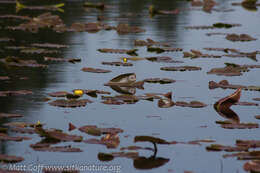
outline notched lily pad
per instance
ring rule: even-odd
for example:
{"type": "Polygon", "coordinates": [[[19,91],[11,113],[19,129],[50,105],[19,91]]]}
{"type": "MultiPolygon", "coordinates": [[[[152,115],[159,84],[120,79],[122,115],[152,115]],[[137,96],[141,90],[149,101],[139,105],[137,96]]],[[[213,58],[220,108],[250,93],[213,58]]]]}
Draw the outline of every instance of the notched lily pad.
{"type": "Polygon", "coordinates": [[[149,79],[144,79],[144,82],[150,83],[154,83],[167,84],[176,82],[177,81],[167,78],[147,78],[149,79]]]}
{"type": "Polygon", "coordinates": [[[81,71],[95,73],[108,73],[112,71],[110,70],[100,69],[96,68],[85,67],[81,69],[81,71]]]}
{"type": "Polygon", "coordinates": [[[135,52],[139,49],[115,49],[101,48],[103,49],[98,49],[99,52],[106,53],[113,53],[126,54],[134,56],[135,56],[139,55],[135,52]]]}
{"type": "Polygon", "coordinates": [[[169,67],[162,67],[159,69],[166,71],[194,71],[201,70],[201,67],[189,66],[173,66],[169,67]]]}
{"type": "Polygon", "coordinates": [[[12,156],[10,155],[0,154],[0,160],[1,162],[10,163],[15,163],[23,161],[25,159],[22,157],[12,156]]]}
{"type": "Polygon", "coordinates": [[[183,57],[186,58],[192,58],[190,59],[202,57],[203,58],[221,58],[221,56],[219,55],[214,55],[210,54],[212,55],[206,54],[204,54],[201,52],[200,51],[191,49],[191,52],[183,52],[183,57]]]}
{"type": "Polygon", "coordinates": [[[71,100],[59,99],[60,100],[56,100],[48,103],[51,104],[49,105],[60,107],[74,108],[77,107],[83,107],[87,105],[87,103],[91,103],[93,102],[87,99],[76,100],[72,99],[71,100]]]}
{"type": "Polygon", "coordinates": [[[133,64],[128,62],[123,62],[117,61],[115,62],[102,62],[103,65],[107,65],[116,66],[133,66],[133,64]]]}
{"type": "Polygon", "coordinates": [[[247,34],[239,34],[241,35],[235,34],[228,34],[226,37],[227,40],[234,41],[252,41],[256,40],[258,39],[254,38],[247,34]]]}

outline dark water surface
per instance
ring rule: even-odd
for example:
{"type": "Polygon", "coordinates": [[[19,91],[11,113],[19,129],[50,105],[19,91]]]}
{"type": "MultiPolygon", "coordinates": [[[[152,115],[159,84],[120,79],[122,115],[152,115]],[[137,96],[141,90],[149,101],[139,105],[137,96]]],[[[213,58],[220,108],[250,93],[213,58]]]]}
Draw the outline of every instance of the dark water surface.
{"type": "MultiPolygon", "coordinates": [[[[6,37],[15,38],[14,42],[0,42],[0,59],[10,55],[34,59],[43,62],[42,56],[21,54],[17,51],[4,50],[4,46],[12,46],[27,45],[31,43],[53,43],[69,45],[69,48],[64,49],[55,57],[77,57],[83,60],[79,63],[51,63],[47,69],[15,68],[8,68],[4,65],[0,65],[0,76],[12,76],[10,81],[0,81],[0,91],[30,89],[34,94],[23,96],[0,97],[0,112],[23,114],[23,118],[8,120],[0,120],[0,123],[15,121],[35,123],[39,121],[45,124],[45,128],[57,128],[67,132],[69,121],[78,127],[86,125],[96,125],[100,127],[119,127],[125,131],[119,134],[121,144],[115,149],[108,149],[102,145],[79,143],[63,143],[81,148],[84,152],[78,153],[38,152],[31,149],[29,145],[38,142],[41,138],[36,135],[28,135],[34,139],[21,142],[0,142],[1,154],[21,156],[26,160],[18,164],[71,165],[75,164],[82,165],[94,164],[99,165],[121,165],[121,172],[147,172],[135,168],[132,159],[124,158],[116,158],[110,162],[102,162],[98,160],[97,155],[101,151],[107,153],[120,151],[120,148],[132,145],[151,147],[151,143],[133,143],[134,137],[138,135],[148,135],[162,138],[169,141],[189,141],[203,139],[214,139],[217,143],[225,145],[234,145],[236,139],[260,139],[259,129],[249,129],[233,130],[221,128],[215,121],[224,119],[218,115],[212,106],[216,101],[234,92],[230,89],[218,89],[210,90],[207,83],[212,80],[217,81],[227,79],[231,84],[260,85],[259,74],[259,69],[252,69],[241,76],[231,77],[208,75],[207,73],[211,68],[223,67],[225,62],[240,64],[260,64],[248,58],[235,58],[223,57],[219,59],[208,58],[184,59],[182,52],[165,52],[158,56],[169,56],[185,63],[179,64],[160,63],[145,61],[133,61],[133,67],[119,67],[102,65],[101,61],[117,61],[121,57],[126,55],[101,53],[96,50],[102,48],[137,48],[140,57],[156,56],[156,53],[147,52],[145,47],[134,47],[134,40],[150,38],[156,41],[168,42],[172,47],[179,47],[186,51],[194,49],[210,54],[223,54],[219,52],[208,52],[202,49],[206,47],[233,48],[246,52],[259,50],[260,40],[260,32],[259,11],[254,12],[248,11],[239,6],[231,6],[231,1],[219,0],[216,9],[235,9],[230,12],[218,12],[206,13],[200,10],[183,10],[191,7],[190,2],[166,0],[162,1],[138,0],[113,0],[105,2],[110,8],[102,12],[95,9],[83,9],[83,2],[65,2],[64,13],[53,12],[61,17],[66,25],[70,25],[75,22],[95,22],[98,14],[107,18],[104,22],[113,26],[119,23],[126,23],[146,29],[144,33],[120,35],[115,31],[101,31],[97,33],[77,32],[56,33],[50,30],[41,30],[36,34],[19,31],[10,31],[2,28],[14,24],[6,19],[0,19],[0,37],[6,37]],[[41,101],[49,92],[62,91],[71,91],[78,88],[87,89],[95,89],[109,91],[114,95],[119,94],[110,88],[102,85],[117,75],[130,72],[135,72],[138,80],[157,77],[172,78],[178,82],[163,85],[145,83],[144,90],[136,89],[136,95],[141,95],[148,92],[159,93],[173,92],[173,101],[185,101],[198,100],[209,105],[204,108],[191,108],[174,106],[170,108],[158,108],[157,102],[140,101],[135,104],[113,105],[106,105],[101,103],[101,96],[94,98],[83,96],[95,102],[84,107],[78,108],[60,108],[51,106],[46,102],[41,101]],[[240,34],[245,33],[259,39],[251,42],[233,42],[226,40],[224,36],[205,36],[209,32],[236,33],[240,34]],[[243,24],[242,26],[229,29],[191,30],[185,28],[186,26],[205,25],[211,25],[218,22],[243,24]],[[152,4],[161,9],[180,9],[180,14],[149,17],[148,8],[152,4]],[[171,66],[185,65],[198,66],[203,69],[199,71],[172,72],[159,70],[161,66],[171,66]],[[88,67],[110,69],[111,73],[101,74],[82,72],[81,67],[88,67]],[[18,77],[28,77],[28,80],[19,80],[18,77]],[[161,117],[147,118],[152,115],[161,117]]],[[[216,172],[244,172],[243,167],[244,161],[239,161],[234,158],[225,158],[221,157],[226,152],[208,152],[205,148],[208,144],[196,145],[179,144],[175,145],[158,145],[157,157],[170,159],[168,163],[158,168],[146,170],[149,172],[183,172],[187,170],[197,173],[216,172]]],[[[232,108],[239,116],[241,122],[257,122],[254,116],[259,114],[259,106],[233,106],[232,108]]],[[[9,14],[15,14],[15,4],[9,3],[0,3],[0,15],[9,14]]],[[[260,97],[259,91],[242,91],[241,101],[251,101],[255,97],[260,97]]],[[[21,10],[18,15],[37,16],[45,11],[21,10]]],[[[68,133],[82,135],[86,140],[93,137],[76,130],[68,133]]],[[[152,155],[152,151],[140,150],[138,155],[148,157],[152,155]]],[[[9,132],[10,136],[28,136],[25,134],[17,134],[9,132]]],[[[48,3],[38,2],[26,2],[33,5],[48,3]]],[[[50,1],[50,4],[60,3],[57,1],[50,1]]]]}

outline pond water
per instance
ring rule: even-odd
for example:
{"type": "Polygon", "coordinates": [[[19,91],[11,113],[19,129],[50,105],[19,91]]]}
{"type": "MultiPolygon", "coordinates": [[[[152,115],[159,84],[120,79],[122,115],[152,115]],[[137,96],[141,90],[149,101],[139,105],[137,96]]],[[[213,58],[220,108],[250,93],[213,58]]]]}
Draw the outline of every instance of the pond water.
{"type": "MultiPolygon", "coordinates": [[[[143,40],[150,38],[156,41],[165,42],[176,48],[182,48],[184,52],[191,49],[200,50],[204,53],[223,55],[223,52],[205,51],[204,47],[238,49],[243,52],[250,52],[259,50],[260,40],[260,32],[259,11],[249,11],[239,6],[231,6],[232,1],[219,0],[214,8],[222,10],[227,9],[234,9],[230,11],[224,12],[214,10],[210,13],[202,12],[201,7],[191,8],[190,2],[165,0],[161,1],[141,0],[143,1],[111,0],[104,3],[109,7],[103,11],[83,7],[83,1],[65,1],[64,12],[51,12],[60,16],[66,25],[70,25],[75,22],[89,23],[97,21],[97,16],[104,16],[104,23],[114,26],[120,23],[127,23],[132,26],[138,26],[147,32],[120,35],[115,30],[109,31],[102,30],[96,33],[80,32],[71,32],[57,33],[48,29],[42,29],[37,33],[33,33],[21,31],[10,31],[4,27],[18,24],[9,19],[0,19],[0,38],[9,37],[15,41],[0,42],[0,59],[10,56],[14,56],[37,60],[40,63],[48,64],[48,68],[11,68],[1,64],[0,69],[0,76],[8,76],[12,79],[0,81],[0,91],[13,90],[32,90],[32,95],[0,97],[0,112],[23,114],[23,118],[0,119],[0,124],[18,121],[32,123],[39,121],[44,124],[44,128],[56,128],[70,134],[82,135],[84,139],[89,139],[94,137],[76,130],[68,132],[68,124],[71,123],[78,127],[86,125],[96,125],[100,127],[118,127],[125,131],[119,134],[120,142],[118,148],[110,149],[103,145],[69,142],[57,144],[58,145],[69,145],[80,148],[83,152],[75,153],[34,151],[29,145],[39,142],[42,138],[37,135],[23,134],[9,132],[9,136],[27,136],[33,139],[20,142],[0,141],[1,154],[20,156],[24,157],[24,161],[16,164],[25,165],[35,164],[54,165],[91,165],[119,165],[121,172],[182,172],[186,171],[199,172],[244,172],[243,165],[246,161],[240,161],[235,158],[225,158],[221,157],[227,152],[208,152],[205,148],[211,143],[202,143],[198,145],[181,144],[171,145],[158,145],[157,157],[169,159],[167,163],[157,168],[146,170],[138,169],[134,163],[133,159],[125,158],[116,158],[109,162],[103,162],[98,160],[98,153],[104,153],[119,152],[121,147],[136,145],[144,147],[152,147],[151,143],[134,143],[134,137],[144,135],[157,137],[170,141],[176,141],[185,142],[204,139],[210,139],[215,140],[217,144],[234,145],[237,139],[250,140],[257,140],[260,136],[259,129],[225,129],[214,122],[218,120],[224,120],[213,108],[214,103],[220,99],[233,93],[236,90],[218,88],[213,90],[209,90],[208,83],[212,80],[218,82],[225,79],[234,84],[260,86],[259,69],[252,69],[240,76],[221,76],[206,74],[211,68],[224,67],[226,62],[230,63],[255,65],[260,63],[248,58],[232,58],[228,57],[214,58],[183,58],[183,52],[164,52],[160,54],[148,52],[145,47],[134,47],[134,39],[143,40]],[[84,107],[74,108],[61,108],[52,106],[42,100],[48,97],[47,93],[59,91],[66,91],[70,92],[75,89],[97,89],[111,92],[111,96],[120,94],[103,84],[123,73],[135,73],[138,81],[148,78],[168,78],[176,80],[175,83],[160,85],[162,84],[144,83],[144,89],[136,89],[136,95],[141,95],[147,93],[173,93],[173,101],[187,101],[198,100],[209,106],[201,108],[195,108],[174,106],[169,108],[158,108],[157,100],[151,101],[141,100],[134,104],[112,105],[106,105],[102,103],[101,94],[95,99],[84,94],[84,97],[94,102],[84,107]],[[33,43],[51,43],[68,45],[68,48],[64,48],[54,57],[75,58],[81,58],[81,62],[73,64],[65,62],[47,63],[43,61],[44,54],[23,54],[16,50],[6,50],[5,46],[18,46],[29,45],[33,43]],[[136,48],[139,57],[168,56],[185,63],[161,63],[146,61],[128,61],[134,64],[129,67],[104,66],[100,63],[104,61],[121,61],[120,57],[130,57],[130,55],[103,53],[96,50],[101,48],[129,49],[136,48]],[[231,42],[222,35],[206,36],[211,32],[248,34],[258,40],[247,42],[231,42]],[[218,22],[242,24],[242,27],[233,27],[229,29],[184,29],[188,26],[211,25],[218,22]],[[153,4],[158,9],[167,10],[180,9],[179,15],[161,15],[149,16],[148,7],[153,4]],[[197,66],[203,69],[198,71],[161,71],[161,67],[182,65],[197,66]],[[91,67],[111,70],[111,73],[91,73],[80,71],[84,67],[91,67]],[[21,80],[20,77],[26,77],[28,80],[21,80]]],[[[259,106],[242,106],[236,105],[231,108],[239,115],[241,122],[259,122],[253,117],[260,114],[259,106]]],[[[0,15],[10,14],[36,16],[47,11],[22,9],[16,14],[14,1],[0,1],[0,15]]],[[[251,98],[260,97],[260,93],[256,91],[247,91],[243,90],[240,101],[256,102],[251,98]]],[[[40,2],[24,1],[23,4],[42,5],[60,3],[59,1],[40,2]]],[[[139,156],[150,157],[154,152],[146,150],[138,150],[139,156]]],[[[255,56],[259,60],[259,53],[255,56]]]]}

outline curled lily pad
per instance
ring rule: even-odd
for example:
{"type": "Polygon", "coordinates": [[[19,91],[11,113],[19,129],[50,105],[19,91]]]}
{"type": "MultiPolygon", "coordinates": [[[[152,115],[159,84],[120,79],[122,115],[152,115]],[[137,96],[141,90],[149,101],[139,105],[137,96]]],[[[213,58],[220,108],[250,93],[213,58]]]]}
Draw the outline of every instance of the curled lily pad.
{"type": "Polygon", "coordinates": [[[176,103],[175,101],[175,105],[178,106],[184,107],[199,108],[205,107],[208,105],[198,101],[191,101],[190,103],[177,101],[176,103]]]}
{"type": "Polygon", "coordinates": [[[166,71],[194,71],[201,70],[201,67],[189,66],[173,66],[169,67],[162,67],[159,69],[166,71]]]}
{"type": "Polygon", "coordinates": [[[81,152],[83,151],[79,148],[74,148],[69,145],[67,146],[59,146],[51,147],[50,144],[44,145],[31,144],[30,147],[34,149],[33,150],[37,151],[41,151],[56,152],[81,152]]]}
{"type": "Polygon", "coordinates": [[[120,62],[102,62],[103,65],[107,65],[116,66],[133,66],[133,64],[128,62],[122,62],[118,61],[120,62]]]}
{"type": "Polygon", "coordinates": [[[158,107],[163,108],[168,108],[174,106],[175,104],[172,100],[167,98],[166,99],[162,98],[164,99],[159,99],[158,102],[158,107]]]}
{"type": "Polygon", "coordinates": [[[176,82],[176,81],[171,79],[165,78],[147,78],[149,79],[144,79],[144,82],[150,83],[154,83],[167,84],[176,82]]]}
{"type": "Polygon", "coordinates": [[[226,146],[218,144],[213,144],[211,145],[206,147],[207,150],[210,151],[224,151],[228,152],[241,151],[248,151],[248,147],[240,146],[226,146]]]}
{"type": "Polygon", "coordinates": [[[170,45],[166,43],[160,42],[155,41],[149,38],[145,40],[135,40],[134,43],[135,46],[150,46],[154,45],[159,46],[169,47],[170,45]]]}
{"type": "Polygon", "coordinates": [[[25,159],[22,157],[12,156],[10,155],[0,154],[0,160],[1,162],[10,163],[15,163],[23,161],[25,159]]]}
{"type": "Polygon", "coordinates": [[[134,56],[135,56],[139,55],[136,53],[137,49],[112,49],[105,48],[101,49],[98,49],[99,52],[106,53],[113,53],[126,54],[134,56]]]}
{"type": "Polygon", "coordinates": [[[67,134],[61,131],[62,130],[52,129],[44,129],[40,127],[36,128],[35,127],[36,132],[41,136],[45,137],[47,139],[51,139],[59,141],[69,142],[72,141],[77,142],[81,142],[83,138],[82,136],[72,135],[67,134]]]}
{"type": "Polygon", "coordinates": [[[111,72],[111,70],[99,69],[87,67],[85,67],[81,69],[81,71],[95,73],[107,73],[111,72]]]}
{"type": "Polygon", "coordinates": [[[32,91],[24,90],[20,90],[16,91],[0,91],[0,96],[12,96],[25,95],[32,94],[32,91]]]}
{"type": "Polygon", "coordinates": [[[67,58],[69,59],[61,58],[47,57],[44,57],[44,61],[48,61],[61,62],[68,62],[72,63],[81,62],[81,59],[79,58],[67,58]]]}
{"type": "Polygon", "coordinates": [[[136,33],[146,32],[145,31],[145,30],[140,28],[136,26],[130,26],[127,24],[118,24],[116,28],[117,33],[120,34],[136,33]]]}
{"type": "Polygon", "coordinates": [[[247,34],[239,34],[241,35],[235,34],[228,34],[226,37],[227,40],[234,41],[253,41],[257,39],[255,38],[254,38],[247,34]]]}
{"type": "Polygon", "coordinates": [[[12,114],[4,113],[0,113],[0,118],[16,118],[23,117],[23,115],[17,114],[12,114]]]}
{"type": "Polygon", "coordinates": [[[258,160],[252,160],[247,162],[246,162],[243,167],[245,171],[250,172],[259,173],[260,171],[260,161],[258,160]]]}
{"type": "Polygon", "coordinates": [[[53,106],[64,107],[74,108],[77,107],[83,107],[87,105],[87,103],[91,103],[93,102],[87,99],[76,100],[72,100],[58,99],[60,100],[56,100],[48,103],[53,106]]]}
{"type": "Polygon", "coordinates": [[[19,142],[25,140],[31,140],[31,138],[27,137],[22,137],[20,136],[14,137],[6,135],[8,134],[0,133],[0,141],[15,141],[19,142]]]}

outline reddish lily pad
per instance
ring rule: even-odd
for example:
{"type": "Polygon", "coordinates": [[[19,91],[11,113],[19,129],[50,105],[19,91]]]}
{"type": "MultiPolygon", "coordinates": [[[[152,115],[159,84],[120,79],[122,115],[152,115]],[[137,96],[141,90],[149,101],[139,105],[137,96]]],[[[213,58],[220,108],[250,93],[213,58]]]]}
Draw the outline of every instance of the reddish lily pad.
{"type": "Polygon", "coordinates": [[[145,30],[140,28],[136,26],[130,26],[127,24],[118,24],[116,28],[117,33],[120,34],[125,34],[134,33],[138,33],[145,32],[145,30]]]}
{"type": "Polygon", "coordinates": [[[259,124],[255,123],[241,123],[237,124],[222,124],[221,127],[227,129],[248,129],[259,128],[259,124]]]}
{"type": "Polygon", "coordinates": [[[235,103],[235,105],[246,106],[258,106],[259,104],[258,103],[248,102],[239,102],[235,103]]]}
{"type": "Polygon", "coordinates": [[[107,73],[111,72],[111,70],[99,69],[87,67],[85,67],[81,69],[81,71],[95,73],[107,73]]]}
{"type": "Polygon", "coordinates": [[[32,91],[24,90],[20,90],[16,91],[0,91],[0,96],[12,96],[25,95],[32,94],[32,91]]]}
{"type": "Polygon", "coordinates": [[[117,148],[120,142],[120,141],[119,137],[115,134],[109,135],[111,134],[107,134],[106,136],[101,138],[100,140],[98,139],[89,139],[82,142],[84,142],[90,144],[99,144],[104,145],[108,148],[117,148]]]}
{"type": "Polygon", "coordinates": [[[133,64],[128,62],[122,62],[118,61],[116,62],[102,62],[103,65],[107,65],[116,66],[133,66],[133,64]]]}
{"type": "Polygon", "coordinates": [[[257,39],[255,38],[254,38],[247,34],[239,34],[241,35],[235,34],[228,34],[226,37],[227,40],[234,41],[253,41],[257,39]]]}
{"type": "Polygon", "coordinates": [[[8,136],[7,134],[1,133],[0,134],[0,141],[15,141],[19,142],[25,140],[31,140],[31,138],[27,137],[23,137],[19,136],[15,137],[8,136]]]}
{"type": "Polygon", "coordinates": [[[32,128],[20,127],[14,127],[10,129],[12,130],[10,131],[17,133],[23,133],[32,134],[37,133],[34,131],[36,130],[32,128]]]}
{"type": "Polygon", "coordinates": [[[163,108],[168,108],[174,106],[175,104],[172,100],[167,98],[168,99],[162,99],[158,100],[158,107],[163,108]]]}
{"type": "Polygon", "coordinates": [[[60,91],[56,92],[48,93],[49,96],[54,97],[66,97],[67,93],[68,95],[69,93],[65,91],[60,91]]]}
{"type": "Polygon", "coordinates": [[[61,58],[47,57],[44,57],[44,61],[48,61],[61,62],[68,62],[72,63],[81,62],[81,59],[79,58],[67,58],[69,59],[61,58]]]}
{"type": "Polygon", "coordinates": [[[58,99],[60,100],[56,100],[48,103],[53,106],[63,107],[72,108],[79,107],[83,107],[87,105],[87,103],[91,103],[93,102],[87,99],[76,100],[72,100],[58,99]]]}
{"type": "Polygon", "coordinates": [[[248,147],[242,146],[226,146],[218,144],[213,144],[211,145],[206,147],[207,150],[210,151],[224,151],[228,152],[241,151],[248,151],[248,147]]]}
{"type": "Polygon", "coordinates": [[[252,151],[248,152],[241,152],[232,154],[228,154],[222,156],[225,158],[230,157],[237,157],[238,160],[259,160],[260,158],[260,151],[252,151]]]}
{"type": "Polygon", "coordinates": [[[126,104],[122,101],[120,101],[112,99],[106,99],[106,100],[101,102],[101,103],[109,105],[117,105],[126,104]]]}
{"type": "Polygon", "coordinates": [[[101,48],[103,49],[98,49],[99,52],[106,53],[111,53],[126,54],[135,56],[139,55],[136,53],[137,49],[115,49],[101,48]]]}
{"type": "Polygon", "coordinates": [[[53,129],[47,130],[49,129],[44,129],[40,127],[35,129],[37,130],[36,131],[39,135],[44,137],[48,139],[52,139],[60,141],[69,142],[71,141],[76,142],[81,142],[83,138],[82,136],[74,135],[70,135],[63,132],[61,130],[53,129]]]}
{"type": "Polygon", "coordinates": [[[67,130],[71,131],[77,128],[76,126],[71,123],[69,123],[69,129],[67,130]]]}
{"type": "Polygon", "coordinates": [[[260,161],[258,160],[252,160],[247,162],[246,162],[243,167],[245,171],[255,173],[259,173],[260,171],[260,161]]]}
{"type": "Polygon", "coordinates": [[[173,66],[169,67],[162,67],[159,69],[166,71],[194,71],[201,70],[201,67],[189,66],[173,66]]]}
{"type": "Polygon", "coordinates": [[[22,157],[20,157],[8,155],[0,154],[0,160],[1,162],[10,163],[15,163],[23,161],[25,159],[22,157]]]}
{"type": "Polygon", "coordinates": [[[23,115],[17,114],[10,114],[4,113],[0,113],[0,118],[16,118],[23,117],[23,115]]]}
{"type": "Polygon", "coordinates": [[[44,145],[31,144],[30,147],[34,149],[32,150],[39,151],[55,152],[84,152],[79,148],[74,148],[69,145],[67,146],[59,146],[51,147],[50,144],[44,145]]]}
{"type": "Polygon", "coordinates": [[[205,107],[208,105],[198,101],[191,101],[190,103],[177,101],[176,103],[175,101],[175,105],[178,106],[184,107],[199,108],[205,107]]]}
{"type": "Polygon", "coordinates": [[[237,146],[241,146],[251,148],[259,148],[260,146],[260,140],[236,140],[236,144],[237,146]]]}
{"type": "Polygon", "coordinates": [[[260,115],[256,115],[255,117],[256,119],[260,119],[260,115]]]}
{"type": "Polygon", "coordinates": [[[179,14],[179,10],[178,9],[172,10],[161,10],[157,9],[152,5],[150,5],[149,8],[149,12],[150,16],[159,15],[175,15],[179,14]]]}
{"type": "Polygon", "coordinates": [[[96,136],[100,136],[102,134],[115,134],[122,133],[123,131],[122,129],[118,128],[98,128],[97,126],[93,125],[85,125],[87,126],[83,126],[78,129],[82,132],[84,132],[88,134],[96,136]]]}
{"type": "Polygon", "coordinates": [[[220,68],[215,68],[211,69],[208,73],[207,71],[207,74],[212,74],[228,76],[238,76],[242,75],[242,72],[247,72],[249,71],[247,67],[239,66],[235,66],[227,64],[226,63],[226,67],[220,68]]]}
{"type": "Polygon", "coordinates": [[[56,50],[50,50],[41,48],[29,47],[31,48],[26,48],[21,50],[21,53],[30,54],[56,54],[60,52],[56,50]]]}

